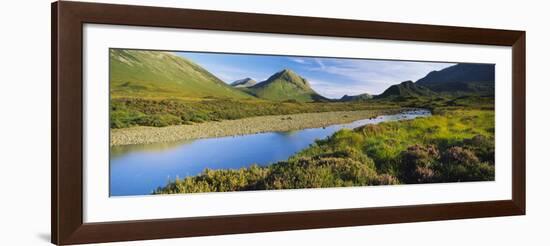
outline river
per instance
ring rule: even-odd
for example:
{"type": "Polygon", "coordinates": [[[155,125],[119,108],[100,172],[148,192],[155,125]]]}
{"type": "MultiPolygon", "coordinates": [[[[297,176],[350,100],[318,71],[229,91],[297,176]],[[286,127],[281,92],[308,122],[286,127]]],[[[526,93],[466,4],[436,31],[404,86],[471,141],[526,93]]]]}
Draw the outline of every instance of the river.
{"type": "Polygon", "coordinates": [[[206,168],[213,169],[236,169],[254,164],[261,166],[284,160],[313,143],[317,139],[323,139],[344,128],[352,129],[367,124],[376,124],[381,122],[412,119],[418,117],[430,116],[430,110],[418,109],[391,115],[383,115],[375,118],[358,120],[350,123],[333,125],[327,127],[313,128],[284,132],[270,132],[238,136],[201,139],[167,144],[165,143],[140,145],[112,146],[110,160],[110,196],[144,195],[149,194],[158,187],[166,185],[169,180],[197,175],[206,168]]]}

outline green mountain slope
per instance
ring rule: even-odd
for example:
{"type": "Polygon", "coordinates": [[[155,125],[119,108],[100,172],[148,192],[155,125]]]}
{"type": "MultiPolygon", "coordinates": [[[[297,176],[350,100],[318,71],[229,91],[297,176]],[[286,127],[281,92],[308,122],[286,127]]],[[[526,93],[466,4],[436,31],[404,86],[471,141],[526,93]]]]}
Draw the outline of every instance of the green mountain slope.
{"type": "Polygon", "coordinates": [[[362,93],[364,94],[360,94],[352,96],[345,95],[338,101],[345,102],[350,102],[365,101],[373,98],[373,95],[371,95],[367,93],[362,93]]]}
{"type": "Polygon", "coordinates": [[[381,94],[377,96],[377,98],[400,97],[417,97],[434,96],[437,94],[425,87],[416,84],[411,81],[406,81],[399,84],[393,85],[387,89],[381,94]]]}
{"type": "Polygon", "coordinates": [[[266,80],[251,87],[248,87],[246,91],[253,95],[263,99],[278,101],[293,100],[301,102],[323,101],[327,100],[312,89],[309,84],[308,81],[289,69],[285,69],[274,74],[266,80]]]}
{"type": "Polygon", "coordinates": [[[166,98],[202,98],[206,97],[227,98],[252,98],[251,96],[228,85],[198,65],[189,60],[167,52],[153,51],[110,49],[110,89],[112,97],[166,98]]]}
{"type": "Polygon", "coordinates": [[[230,85],[236,88],[244,88],[254,86],[257,82],[254,80],[250,78],[244,78],[246,79],[242,79],[232,82],[230,85]]]}
{"type": "Polygon", "coordinates": [[[433,91],[454,94],[465,94],[469,93],[490,95],[494,95],[495,73],[495,64],[470,64],[462,63],[437,71],[433,71],[417,81],[415,84],[426,87],[433,91]]]}

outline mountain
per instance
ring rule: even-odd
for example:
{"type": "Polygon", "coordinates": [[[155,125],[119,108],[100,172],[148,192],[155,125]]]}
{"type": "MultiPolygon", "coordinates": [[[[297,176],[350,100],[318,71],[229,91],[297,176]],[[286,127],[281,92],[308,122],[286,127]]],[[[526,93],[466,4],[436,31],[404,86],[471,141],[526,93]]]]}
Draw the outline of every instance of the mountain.
{"type": "Polygon", "coordinates": [[[250,78],[246,78],[244,79],[238,80],[231,83],[230,85],[236,88],[246,87],[250,87],[256,84],[257,82],[254,80],[250,78]]]}
{"type": "Polygon", "coordinates": [[[111,49],[109,54],[110,64],[110,90],[113,97],[171,98],[197,98],[210,97],[243,99],[252,97],[245,93],[228,85],[206,70],[192,61],[168,52],[135,50],[111,49]]]}
{"type": "Polygon", "coordinates": [[[377,98],[400,97],[414,97],[433,96],[437,94],[425,87],[416,84],[411,81],[404,81],[399,84],[393,85],[387,89],[381,94],[377,96],[377,98]]]}
{"type": "Polygon", "coordinates": [[[251,94],[263,99],[278,101],[295,100],[301,102],[324,101],[328,100],[315,92],[309,85],[308,81],[289,69],[285,69],[274,74],[266,80],[246,89],[251,94]]]}
{"type": "Polygon", "coordinates": [[[424,77],[415,82],[417,83],[415,84],[426,87],[436,92],[440,92],[456,94],[470,93],[494,95],[495,73],[495,64],[472,64],[462,63],[437,71],[433,71],[429,73],[424,77]]]}
{"type": "Polygon", "coordinates": [[[350,102],[365,101],[373,98],[373,96],[367,93],[362,93],[364,94],[360,94],[353,96],[344,95],[339,101],[344,102],[350,102]]]}

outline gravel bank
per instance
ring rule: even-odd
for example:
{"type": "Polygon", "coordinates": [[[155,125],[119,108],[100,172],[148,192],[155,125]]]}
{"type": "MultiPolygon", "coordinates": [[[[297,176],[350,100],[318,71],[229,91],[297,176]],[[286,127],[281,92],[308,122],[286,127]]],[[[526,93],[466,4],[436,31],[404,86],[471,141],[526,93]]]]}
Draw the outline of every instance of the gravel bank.
{"type": "Polygon", "coordinates": [[[120,145],[141,144],[168,142],[205,138],[241,135],[273,131],[286,131],[321,127],[336,124],[347,123],[358,120],[377,116],[383,114],[396,113],[400,110],[364,110],[362,111],[346,111],[315,113],[309,113],[286,115],[253,117],[235,120],[229,120],[217,122],[210,122],[188,125],[182,125],[163,127],[137,127],[118,129],[111,129],[110,146],[120,145]]]}

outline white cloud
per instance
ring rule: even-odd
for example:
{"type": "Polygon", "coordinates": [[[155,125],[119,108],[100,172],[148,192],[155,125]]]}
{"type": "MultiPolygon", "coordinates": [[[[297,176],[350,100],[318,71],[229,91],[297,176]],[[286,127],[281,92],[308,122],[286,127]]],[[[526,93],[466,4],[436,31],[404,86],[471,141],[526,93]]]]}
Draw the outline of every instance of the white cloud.
{"type": "MultiPolygon", "coordinates": [[[[347,87],[349,90],[346,94],[351,95],[358,88],[368,88],[370,94],[380,94],[387,88],[392,85],[408,80],[416,81],[424,76],[431,71],[435,70],[439,70],[455,64],[447,63],[436,63],[418,62],[379,60],[323,59],[314,58],[316,65],[308,68],[311,72],[327,73],[345,78],[345,80],[332,82],[327,84],[324,89],[329,89],[328,84],[332,84],[332,88],[336,91],[344,91],[347,87]]],[[[330,92],[326,92],[332,94],[338,94],[330,92]]]]}
{"type": "Polygon", "coordinates": [[[314,58],[314,61],[318,64],[320,69],[326,69],[326,67],[323,63],[321,59],[317,58],[314,58]]]}
{"type": "Polygon", "coordinates": [[[290,60],[296,63],[303,64],[307,64],[309,63],[305,60],[300,58],[289,58],[290,60]]]}
{"type": "Polygon", "coordinates": [[[267,78],[265,74],[258,73],[254,71],[249,70],[227,65],[211,64],[202,64],[206,69],[225,82],[229,84],[237,80],[247,78],[251,78],[257,81],[262,81],[267,78]]]}
{"type": "Polygon", "coordinates": [[[291,68],[311,82],[313,89],[325,96],[332,98],[342,97],[344,94],[353,95],[362,93],[379,94],[392,85],[408,80],[416,81],[433,70],[439,70],[454,64],[448,63],[414,62],[406,61],[380,60],[335,58],[293,57],[278,58],[273,60],[275,62],[263,62],[272,60],[264,60],[254,56],[247,62],[240,60],[231,61],[231,55],[221,54],[219,60],[213,54],[209,54],[195,61],[227,83],[248,77],[258,81],[263,81],[274,73],[284,68],[291,68]]]}
{"type": "Polygon", "coordinates": [[[366,83],[360,84],[356,84],[344,85],[326,81],[314,79],[312,80],[308,80],[314,90],[323,96],[329,98],[338,99],[345,95],[355,95],[365,93],[373,94],[372,93],[376,87],[371,84],[366,83]]]}

